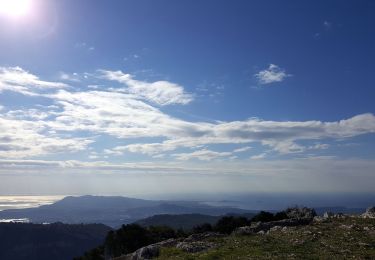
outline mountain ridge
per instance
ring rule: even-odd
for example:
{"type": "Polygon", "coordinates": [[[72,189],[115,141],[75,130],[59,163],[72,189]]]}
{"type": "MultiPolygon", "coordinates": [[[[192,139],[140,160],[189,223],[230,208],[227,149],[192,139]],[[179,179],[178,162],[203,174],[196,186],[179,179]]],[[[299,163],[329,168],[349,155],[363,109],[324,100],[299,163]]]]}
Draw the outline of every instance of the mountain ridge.
{"type": "Polygon", "coordinates": [[[175,201],[153,200],[147,200],[116,196],[100,196],[87,195],[83,196],[68,196],[52,204],[40,206],[41,207],[22,209],[11,209],[0,211],[0,219],[17,219],[26,218],[33,223],[48,223],[59,222],[75,224],[80,223],[102,223],[112,227],[116,227],[155,215],[162,214],[202,214],[216,216],[223,215],[229,213],[240,214],[253,212],[252,211],[231,207],[224,207],[210,206],[199,202],[191,201],[175,201]]]}

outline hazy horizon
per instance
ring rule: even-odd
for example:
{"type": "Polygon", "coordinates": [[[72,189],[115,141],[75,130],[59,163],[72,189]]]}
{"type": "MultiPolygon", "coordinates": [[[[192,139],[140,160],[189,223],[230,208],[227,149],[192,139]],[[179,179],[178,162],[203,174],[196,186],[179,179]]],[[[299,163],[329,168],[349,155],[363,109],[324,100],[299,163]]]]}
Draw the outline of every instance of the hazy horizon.
{"type": "Polygon", "coordinates": [[[278,210],[297,205],[301,206],[318,207],[335,207],[358,208],[366,208],[372,205],[375,197],[374,193],[337,194],[287,193],[232,193],[230,194],[212,193],[204,194],[151,194],[143,195],[129,194],[78,194],[56,195],[18,195],[8,196],[0,195],[0,210],[11,209],[16,209],[31,208],[51,204],[68,196],[72,196],[77,197],[89,195],[94,196],[117,196],[142,199],[151,200],[180,201],[198,201],[213,206],[218,206],[233,207],[251,210],[278,210]]]}

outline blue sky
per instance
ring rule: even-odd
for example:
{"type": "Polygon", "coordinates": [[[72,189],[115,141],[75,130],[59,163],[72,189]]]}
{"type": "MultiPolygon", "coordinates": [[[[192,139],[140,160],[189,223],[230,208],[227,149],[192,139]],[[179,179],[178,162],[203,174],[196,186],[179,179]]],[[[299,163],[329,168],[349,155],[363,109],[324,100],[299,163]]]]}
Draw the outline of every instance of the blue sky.
{"type": "Polygon", "coordinates": [[[0,139],[1,189],[3,193],[32,194],[110,193],[133,194],[171,192],[248,192],[252,191],[305,192],[371,192],[375,184],[374,168],[375,140],[375,93],[373,76],[375,68],[375,3],[370,1],[144,1],[2,0],[0,5],[0,139]],[[27,5],[25,13],[14,12],[27,5]],[[6,2],[20,2],[11,8],[6,2]]]}

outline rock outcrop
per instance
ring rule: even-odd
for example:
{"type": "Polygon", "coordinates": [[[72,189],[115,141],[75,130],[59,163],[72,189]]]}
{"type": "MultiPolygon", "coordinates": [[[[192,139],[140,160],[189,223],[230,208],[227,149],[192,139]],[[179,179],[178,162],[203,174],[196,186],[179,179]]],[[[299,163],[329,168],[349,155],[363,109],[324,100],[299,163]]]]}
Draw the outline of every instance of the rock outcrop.
{"type": "Polygon", "coordinates": [[[298,226],[303,225],[307,225],[312,222],[312,218],[297,218],[293,219],[287,219],[278,221],[264,222],[259,222],[253,223],[249,226],[240,227],[233,231],[232,234],[235,235],[248,235],[255,234],[261,232],[261,231],[266,232],[272,229],[277,229],[285,227],[298,226]]]}
{"type": "Polygon", "coordinates": [[[162,247],[169,247],[176,246],[183,239],[169,239],[153,244],[140,248],[134,252],[129,254],[114,258],[112,259],[115,260],[142,260],[151,259],[157,257],[159,254],[161,246],[162,247]]]}
{"type": "Polygon", "coordinates": [[[188,237],[181,242],[177,244],[176,248],[182,249],[182,250],[187,252],[192,253],[198,252],[210,249],[215,247],[216,245],[215,243],[207,241],[205,240],[208,238],[220,237],[224,235],[214,232],[204,232],[206,233],[194,234],[193,234],[188,237]]]}
{"type": "Polygon", "coordinates": [[[199,252],[213,248],[217,245],[212,242],[206,241],[207,238],[220,237],[224,235],[218,233],[212,232],[204,232],[206,233],[193,234],[186,238],[170,239],[153,244],[140,248],[133,253],[118,257],[112,260],[145,260],[154,258],[159,256],[161,246],[162,247],[175,247],[184,251],[191,253],[199,252]]]}
{"type": "Polygon", "coordinates": [[[317,215],[314,209],[305,207],[299,208],[301,207],[292,207],[294,208],[289,208],[285,210],[285,212],[288,218],[293,219],[312,219],[317,215]]]}
{"type": "Polygon", "coordinates": [[[375,218],[375,207],[373,206],[368,208],[367,208],[366,212],[361,215],[364,218],[375,218]]]}

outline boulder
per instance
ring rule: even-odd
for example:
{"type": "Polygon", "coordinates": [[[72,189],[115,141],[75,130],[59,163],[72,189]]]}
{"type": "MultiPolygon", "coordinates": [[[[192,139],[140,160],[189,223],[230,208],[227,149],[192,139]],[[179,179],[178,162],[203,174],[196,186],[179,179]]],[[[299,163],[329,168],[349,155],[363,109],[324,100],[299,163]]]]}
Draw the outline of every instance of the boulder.
{"type": "Polygon", "coordinates": [[[326,212],[323,214],[323,218],[332,218],[334,215],[334,213],[330,212],[326,212]]]}
{"type": "Polygon", "coordinates": [[[151,244],[153,245],[146,246],[141,248],[130,254],[129,254],[115,258],[112,259],[114,260],[145,260],[154,258],[159,256],[160,248],[160,246],[155,244],[151,244]]]}
{"type": "Polygon", "coordinates": [[[113,258],[113,260],[142,260],[151,259],[156,257],[160,254],[159,253],[161,247],[172,247],[177,245],[181,240],[182,239],[172,239],[174,238],[166,240],[153,244],[140,248],[134,252],[129,254],[118,257],[117,258],[113,258]]]}
{"type": "Polygon", "coordinates": [[[301,207],[294,207],[292,208],[288,208],[285,212],[288,218],[294,219],[298,219],[305,218],[312,219],[317,215],[314,209],[305,207],[299,208],[301,207]]]}
{"type": "Polygon", "coordinates": [[[364,218],[375,218],[375,207],[373,206],[368,208],[367,207],[365,214],[364,212],[361,216],[364,218]]]}

